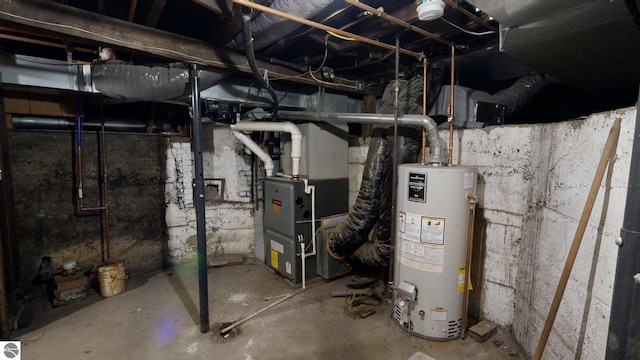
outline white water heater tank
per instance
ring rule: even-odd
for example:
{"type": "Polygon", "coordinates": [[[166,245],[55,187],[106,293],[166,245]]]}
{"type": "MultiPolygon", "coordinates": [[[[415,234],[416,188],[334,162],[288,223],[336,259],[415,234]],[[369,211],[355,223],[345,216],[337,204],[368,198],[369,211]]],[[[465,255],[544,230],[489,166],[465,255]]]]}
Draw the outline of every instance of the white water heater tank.
{"type": "Polygon", "coordinates": [[[474,208],[474,204],[469,197],[475,198],[477,172],[476,168],[464,166],[428,166],[417,164],[404,164],[399,166],[396,212],[396,238],[394,270],[394,320],[409,333],[432,340],[446,340],[458,338],[461,332],[463,303],[465,280],[465,265],[470,217],[474,208]]]}

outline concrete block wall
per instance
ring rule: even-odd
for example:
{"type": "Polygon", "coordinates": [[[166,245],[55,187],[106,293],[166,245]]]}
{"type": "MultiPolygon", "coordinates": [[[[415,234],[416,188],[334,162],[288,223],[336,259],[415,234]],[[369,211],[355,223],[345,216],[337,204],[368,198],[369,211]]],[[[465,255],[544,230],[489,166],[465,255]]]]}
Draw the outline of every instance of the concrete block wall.
{"type": "MultiPolygon", "coordinates": [[[[254,206],[251,202],[251,157],[246,155],[244,147],[227,128],[207,125],[203,128],[203,174],[205,178],[225,179],[224,194],[224,202],[206,202],[205,214],[207,245],[207,254],[211,256],[230,253],[252,255],[254,247],[254,206]]],[[[168,237],[168,253],[169,263],[174,265],[195,260],[197,243],[195,210],[193,202],[193,159],[189,139],[174,138],[167,150],[167,180],[165,188],[166,218],[168,237]]]]}
{"type": "Polygon", "coordinates": [[[604,356],[617,250],[613,242],[622,224],[636,108],[629,108],[589,116],[585,119],[549,124],[495,127],[482,129],[456,131],[454,141],[454,163],[477,166],[479,170],[479,202],[486,224],[481,289],[481,316],[511,330],[529,356],[534,351],[547,315],[592,182],[610,128],[616,118],[622,119],[622,129],[615,157],[603,182],[545,352],[545,358],[562,359],[599,359],[604,356]]]}

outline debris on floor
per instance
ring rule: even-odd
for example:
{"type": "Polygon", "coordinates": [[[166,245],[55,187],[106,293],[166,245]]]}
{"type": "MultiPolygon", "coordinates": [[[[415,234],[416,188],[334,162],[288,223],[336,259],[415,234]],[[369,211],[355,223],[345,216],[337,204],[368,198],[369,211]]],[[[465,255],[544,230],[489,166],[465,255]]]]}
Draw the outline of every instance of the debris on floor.
{"type": "Polygon", "coordinates": [[[382,305],[385,289],[384,282],[368,278],[364,278],[357,276],[353,276],[350,282],[346,284],[347,289],[334,291],[331,293],[332,297],[344,297],[345,301],[343,309],[344,314],[354,319],[359,318],[366,318],[376,313],[374,307],[382,305]]]}
{"type": "Polygon", "coordinates": [[[240,265],[244,263],[244,256],[241,254],[224,254],[222,255],[217,255],[211,258],[209,262],[209,267],[219,267],[236,265],[240,265]]]}
{"type": "Polygon", "coordinates": [[[53,277],[55,288],[53,301],[53,305],[55,306],[64,304],[72,300],[85,298],[87,294],[87,288],[89,284],[88,278],[82,272],[77,272],[72,275],[57,275],[53,277]]]}
{"type": "Polygon", "coordinates": [[[408,360],[437,360],[432,357],[421,352],[417,352],[413,354],[408,360]]]}
{"type": "MultiPolygon", "coordinates": [[[[488,321],[484,320],[469,328],[469,333],[472,338],[481,343],[482,343],[488,339],[492,336],[497,332],[497,326],[488,321]]],[[[496,346],[499,347],[499,345],[496,346]]]]}

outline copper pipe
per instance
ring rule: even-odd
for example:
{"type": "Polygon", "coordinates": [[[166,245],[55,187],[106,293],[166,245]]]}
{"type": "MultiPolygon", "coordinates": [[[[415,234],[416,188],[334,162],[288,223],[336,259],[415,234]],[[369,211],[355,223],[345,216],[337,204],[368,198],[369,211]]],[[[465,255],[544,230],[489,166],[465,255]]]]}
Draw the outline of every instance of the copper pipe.
{"type": "Polygon", "coordinates": [[[101,143],[101,153],[102,165],[103,205],[104,209],[103,213],[104,217],[105,249],[105,255],[107,263],[111,261],[110,247],[109,220],[108,192],[107,163],[106,159],[105,132],[105,121],[103,113],[103,106],[101,103],[101,137],[100,135],[101,143]]]}
{"type": "MultiPolygon", "coordinates": [[[[337,34],[355,39],[361,42],[380,47],[391,50],[396,50],[396,47],[390,44],[384,43],[366,38],[362,36],[345,31],[322,24],[305,19],[301,17],[292,15],[255,3],[245,0],[231,0],[236,4],[244,6],[290,20],[325,31],[333,32],[337,34]]],[[[399,49],[399,52],[408,55],[419,58],[423,55],[413,51],[405,49],[399,49]]]]}
{"type": "Polygon", "coordinates": [[[497,33],[497,29],[485,20],[479,17],[474,14],[463,8],[458,6],[457,2],[455,2],[452,0],[443,0],[449,5],[465,15],[477,23],[492,31],[496,31],[497,33]]]}
{"type": "Polygon", "coordinates": [[[129,12],[128,17],[128,21],[131,22],[133,21],[135,14],[137,4],[137,0],[131,0],[129,12]]]}
{"type": "MultiPolygon", "coordinates": [[[[110,262],[110,254],[109,222],[108,217],[108,194],[107,171],[105,147],[105,143],[104,139],[105,133],[105,122],[102,113],[102,105],[101,108],[101,136],[99,145],[101,153],[102,192],[101,199],[101,206],[85,207],[83,201],[83,182],[82,159],[82,122],[80,116],[80,114],[76,120],[77,134],[78,138],[76,147],[78,175],[77,174],[78,188],[78,206],[81,211],[102,211],[104,218],[104,231],[105,251],[102,258],[102,262],[110,262]]],[[[79,114],[79,104],[77,104],[79,114]]]]}
{"type": "Polygon", "coordinates": [[[453,153],[453,146],[454,124],[454,118],[455,82],[455,47],[451,45],[451,66],[450,83],[451,81],[450,90],[449,115],[448,121],[449,121],[449,142],[448,165],[450,166],[452,165],[453,153]]]}
{"type": "MultiPolygon", "coordinates": [[[[427,77],[427,59],[425,56],[423,59],[423,116],[427,116],[427,92],[428,88],[427,77]]],[[[421,149],[420,160],[421,165],[425,165],[426,159],[426,130],[423,126],[422,131],[421,149]]]]}
{"type": "Polygon", "coordinates": [[[467,243],[464,272],[463,295],[461,330],[462,334],[461,337],[464,339],[466,335],[466,331],[468,320],[468,310],[469,276],[470,272],[473,238],[473,230],[475,214],[475,204],[476,202],[475,195],[469,193],[467,197],[469,201],[470,210],[469,214],[468,229],[467,243]]]}
{"type": "Polygon", "coordinates": [[[452,46],[455,44],[450,41],[446,40],[439,36],[432,33],[426,31],[420,28],[410,24],[405,21],[388,14],[383,11],[382,7],[377,9],[370,6],[362,3],[358,0],[345,0],[345,2],[383,18],[397,25],[401,26],[417,33],[424,36],[440,42],[447,45],[452,46]]]}
{"type": "MultiPolygon", "coordinates": [[[[5,34],[0,34],[0,38],[9,40],[18,41],[31,44],[42,45],[57,48],[67,49],[67,45],[66,47],[65,44],[60,44],[41,40],[31,39],[23,37],[13,35],[5,34]]],[[[85,52],[86,53],[94,54],[97,52],[94,50],[83,48],[73,47],[68,48],[73,51],[85,52]]]]}

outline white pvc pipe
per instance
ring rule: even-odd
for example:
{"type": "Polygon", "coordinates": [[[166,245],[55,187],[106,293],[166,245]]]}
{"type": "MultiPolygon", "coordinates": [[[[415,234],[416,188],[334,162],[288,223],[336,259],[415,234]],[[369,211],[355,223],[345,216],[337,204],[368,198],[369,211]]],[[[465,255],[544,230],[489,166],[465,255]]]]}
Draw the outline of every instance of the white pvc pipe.
{"type": "Polygon", "coordinates": [[[256,122],[253,121],[249,122],[240,122],[229,127],[234,130],[255,131],[261,131],[286,132],[291,134],[292,144],[291,152],[292,166],[292,175],[295,177],[299,177],[302,144],[302,133],[296,125],[290,122],[256,122]]]}
{"type": "Polygon", "coordinates": [[[269,154],[256,143],[247,135],[239,131],[233,131],[235,137],[239,140],[250,150],[254,153],[264,162],[264,166],[266,173],[267,178],[273,176],[274,167],[274,163],[272,159],[269,154]]]}

